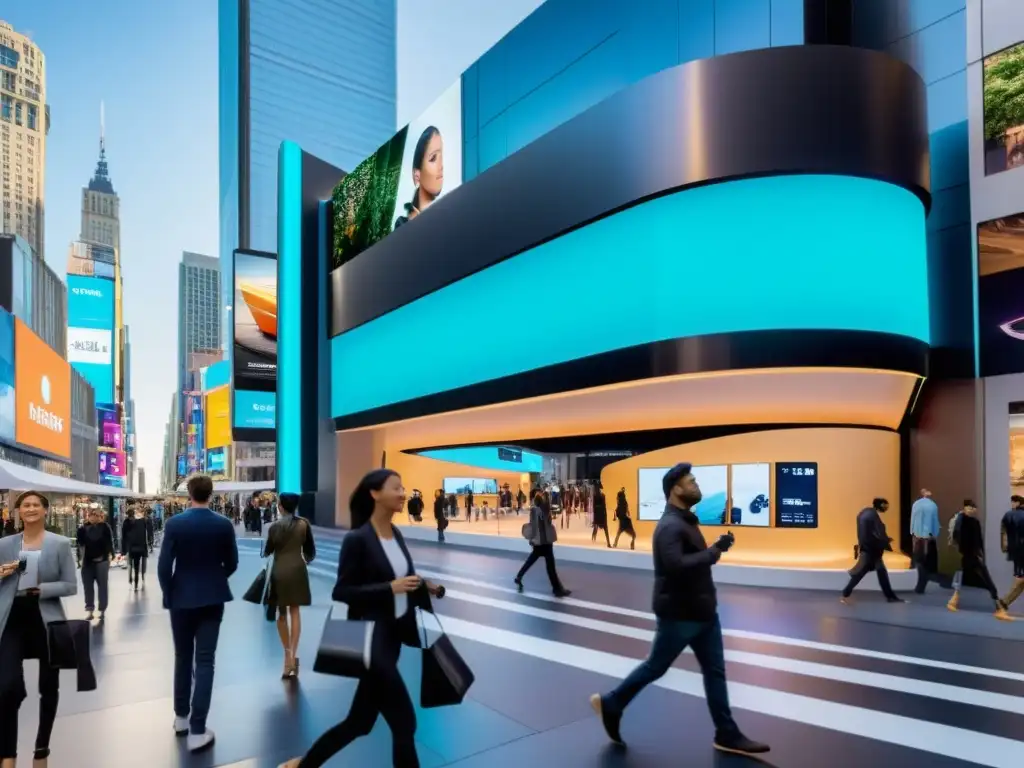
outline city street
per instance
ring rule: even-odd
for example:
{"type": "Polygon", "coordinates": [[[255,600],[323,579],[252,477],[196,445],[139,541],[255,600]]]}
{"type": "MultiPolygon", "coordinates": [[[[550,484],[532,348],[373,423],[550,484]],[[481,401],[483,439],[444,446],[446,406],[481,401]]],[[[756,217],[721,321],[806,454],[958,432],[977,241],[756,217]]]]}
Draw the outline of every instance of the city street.
{"type": "MultiPolygon", "coordinates": [[[[770,764],[783,768],[873,765],[938,768],[973,765],[1014,768],[1024,765],[1024,622],[994,622],[980,596],[964,596],[964,610],[954,616],[942,608],[947,593],[937,590],[906,605],[888,606],[870,583],[852,606],[842,606],[829,595],[732,588],[720,589],[731,694],[737,720],[749,735],[771,743],[770,764]]],[[[749,763],[711,750],[712,729],[692,655],[686,655],[662,681],[639,697],[624,719],[625,752],[609,745],[587,702],[589,694],[609,688],[646,654],[653,628],[649,607],[650,578],[646,573],[570,565],[560,568],[573,597],[557,601],[549,595],[542,566],[528,574],[526,594],[516,595],[512,581],[518,558],[417,544],[411,550],[421,574],[447,585],[448,596],[436,604],[445,628],[478,677],[466,702],[459,707],[419,712],[418,747],[423,767],[496,768],[536,765],[666,768],[679,765],[726,768],[749,763]]],[[[112,603],[106,623],[94,632],[94,655],[101,684],[97,693],[74,694],[74,676],[65,672],[61,705],[54,735],[52,765],[92,768],[109,765],[271,768],[299,753],[349,709],[354,683],[315,674],[311,669],[339,554],[339,533],[319,532],[317,560],[311,567],[315,606],[305,611],[299,683],[279,680],[282,657],[275,630],[258,608],[238,600],[229,605],[221,635],[210,726],[218,736],[213,750],[190,756],[171,731],[172,644],[151,558],[148,589],[136,595],[128,593],[126,571],[112,573],[112,603]]],[[[391,736],[381,720],[373,732],[330,764],[388,768],[391,736]]],[[[231,584],[238,598],[260,568],[259,539],[240,539],[241,565],[231,584]]],[[[27,755],[35,725],[34,662],[29,662],[30,699],[22,709],[22,753],[27,755]]],[[[418,699],[418,654],[406,649],[401,665],[414,700],[418,699]]],[[[73,617],[83,614],[79,598],[67,604],[73,617]]]]}

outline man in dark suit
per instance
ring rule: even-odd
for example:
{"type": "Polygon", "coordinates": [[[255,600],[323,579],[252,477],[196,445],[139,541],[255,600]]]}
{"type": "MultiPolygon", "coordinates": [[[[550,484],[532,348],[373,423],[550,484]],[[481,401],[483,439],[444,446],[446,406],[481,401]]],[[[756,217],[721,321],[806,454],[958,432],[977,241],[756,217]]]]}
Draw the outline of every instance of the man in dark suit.
{"type": "Polygon", "coordinates": [[[727,688],[722,630],[717,610],[717,596],[711,568],[735,542],[731,532],[723,535],[709,548],[700,530],[699,519],[691,508],[701,502],[702,494],[690,464],[681,463],[670,469],[663,478],[666,507],[654,533],[653,547],[655,576],[653,606],[657,621],[655,636],[648,659],[638,666],[616,689],[605,695],[593,694],[591,703],[611,740],[621,745],[620,724],[622,715],[629,703],[646,687],[664,676],[687,647],[691,647],[698,661],[703,679],[708,707],[716,729],[713,745],[719,751],[744,755],[768,753],[768,745],[755,742],[744,735],[732,717],[727,688]]]}
{"type": "Polygon", "coordinates": [[[169,609],[175,649],[174,688],[175,734],[188,736],[188,749],[194,752],[209,746],[214,742],[214,733],[205,727],[212,694],[215,655],[225,604],[233,599],[228,582],[238,565],[238,553],[234,529],[229,520],[213,512],[209,506],[214,484],[209,476],[199,475],[188,480],[190,508],[166,522],[158,565],[158,573],[165,608],[169,609]]]}

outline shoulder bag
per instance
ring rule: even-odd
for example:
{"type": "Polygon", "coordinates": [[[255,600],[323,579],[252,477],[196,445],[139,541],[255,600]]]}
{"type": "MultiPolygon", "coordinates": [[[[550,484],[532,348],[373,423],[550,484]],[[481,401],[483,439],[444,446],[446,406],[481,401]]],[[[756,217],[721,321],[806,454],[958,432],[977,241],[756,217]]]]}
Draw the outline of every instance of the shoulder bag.
{"type": "Polygon", "coordinates": [[[333,606],[325,622],[314,665],[314,672],[340,677],[361,678],[369,670],[372,660],[373,639],[375,630],[375,623],[370,621],[339,619],[333,617],[333,606]]]}
{"type": "MultiPolygon", "coordinates": [[[[437,615],[429,611],[438,625],[440,636],[431,646],[428,642],[425,621],[423,625],[423,651],[421,681],[421,707],[425,709],[461,704],[475,680],[475,676],[458,652],[444,630],[437,615]]],[[[421,610],[421,618],[428,612],[421,610]]]]}

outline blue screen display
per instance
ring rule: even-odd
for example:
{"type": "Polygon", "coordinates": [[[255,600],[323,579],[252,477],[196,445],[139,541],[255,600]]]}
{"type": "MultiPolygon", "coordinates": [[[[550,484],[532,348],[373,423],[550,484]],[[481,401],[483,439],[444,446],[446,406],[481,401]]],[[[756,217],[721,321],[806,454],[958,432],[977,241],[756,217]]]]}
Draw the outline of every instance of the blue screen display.
{"type": "Polygon", "coordinates": [[[258,429],[274,429],[276,422],[276,392],[261,392],[242,390],[235,390],[234,397],[233,419],[235,428],[258,429]]]}
{"type": "Polygon", "coordinates": [[[227,360],[222,360],[204,369],[201,378],[202,391],[206,392],[231,383],[231,362],[227,360]]]}
{"type": "Polygon", "coordinates": [[[497,446],[474,446],[446,449],[437,449],[418,452],[423,457],[485,469],[525,473],[539,473],[543,471],[543,457],[539,454],[517,449],[513,453],[520,456],[521,462],[510,461],[502,457],[503,451],[497,446]]]}
{"type": "Polygon", "coordinates": [[[95,391],[96,403],[110,403],[114,401],[113,366],[114,360],[115,294],[113,281],[101,278],[68,275],[68,361],[85,378],[95,391]]]}
{"type": "Polygon", "coordinates": [[[224,473],[226,464],[226,455],[224,447],[207,451],[206,464],[206,471],[212,473],[224,473]]]}
{"type": "Polygon", "coordinates": [[[331,340],[332,416],[347,415],[583,357],[651,342],[718,333],[788,329],[818,329],[883,332],[929,341],[929,323],[925,213],[921,200],[905,189],[879,181],[848,177],[803,175],[758,178],[704,186],[661,197],[615,214],[463,279],[331,340]],[[416,375],[367,376],[385,351],[446,355],[455,350],[499,349],[483,363],[418,366],[416,375]],[[529,304],[519,308],[521,323],[499,318],[486,298],[527,290],[529,304]],[[558,287],[577,286],[579,301],[566,301],[558,287]]]}

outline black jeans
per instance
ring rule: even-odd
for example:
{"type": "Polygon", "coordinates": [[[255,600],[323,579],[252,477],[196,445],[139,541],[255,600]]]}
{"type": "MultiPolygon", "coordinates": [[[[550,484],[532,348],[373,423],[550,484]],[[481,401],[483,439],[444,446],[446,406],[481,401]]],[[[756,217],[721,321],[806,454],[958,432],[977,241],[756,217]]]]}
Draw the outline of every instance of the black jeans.
{"type": "Polygon", "coordinates": [[[40,614],[38,598],[33,596],[18,596],[14,600],[0,643],[0,759],[16,758],[18,737],[18,712],[27,695],[23,663],[26,658],[39,658],[39,676],[40,710],[35,747],[37,751],[48,749],[59,702],[59,671],[50,666],[46,627],[40,614]]]}
{"type": "Polygon", "coordinates": [[[190,717],[190,733],[197,735],[205,733],[212,694],[216,650],[225,607],[221,604],[191,609],[171,609],[170,616],[175,654],[173,695],[175,715],[182,718],[190,717]]]}
{"type": "Polygon", "coordinates": [[[98,587],[98,610],[102,613],[106,611],[108,606],[108,591],[110,562],[107,558],[99,561],[87,561],[82,563],[81,573],[84,591],[86,611],[93,612],[97,607],[94,597],[98,587]]]}
{"type": "Polygon", "coordinates": [[[887,570],[882,559],[882,555],[869,554],[861,551],[858,561],[850,572],[851,579],[842,592],[843,597],[849,597],[854,589],[870,571],[875,571],[881,590],[886,598],[892,600],[898,599],[891,586],[887,570]]]}
{"type": "Polygon", "coordinates": [[[553,591],[558,592],[562,590],[562,586],[557,573],[552,544],[533,545],[530,554],[518,573],[515,579],[517,583],[521,582],[526,573],[534,564],[538,560],[543,557],[546,567],[548,577],[553,591]]]}
{"type": "Polygon", "coordinates": [[[370,733],[378,717],[382,715],[392,732],[393,752],[393,767],[398,768],[420,768],[415,746],[416,716],[410,696],[397,668],[401,645],[391,628],[378,624],[375,632],[371,668],[359,683],[347,718],[321,735],[300,762],[300,768],[319,768],[353,741],[370,733]]]}
{"type": "Polygon", "coordinates": [[[658,620],[655,636],[649,656],[616,688],[602,699],[603,709],[610,714],[620,715],[637,695],[647,686],[664,676],[687,647],[691,647],[700,665],[708,708],[718,734],[731,734],[739,732],[731,713],[726,678],[722,630],[717,616],[708,622],[658,620]]]}
{"type": "Polygon", "coordinates": [[[129,583],[137,587],[139,584],[140,573],[144,581],[146,571],[146,563],[148,559],[147,554],[142,552],[131,552],[129,555],[129,583]]]}
{"type": "Polygon", "coordinates": [[[913,542],[913,558],[918,576],[915,592],[923,595],[927,584],[932,578],[937,569],[937,551],[935,541],[931,539],[915,538],[913,542]]]}

